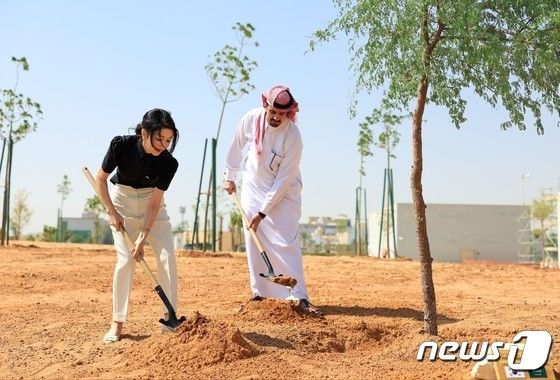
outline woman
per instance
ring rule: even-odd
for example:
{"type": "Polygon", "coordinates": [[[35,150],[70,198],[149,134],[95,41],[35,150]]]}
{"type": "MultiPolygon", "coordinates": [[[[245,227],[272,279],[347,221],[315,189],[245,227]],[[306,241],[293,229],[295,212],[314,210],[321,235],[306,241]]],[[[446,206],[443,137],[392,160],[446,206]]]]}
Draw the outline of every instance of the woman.
{"type": "MultiPolygon", "coordinates": [[[[95,179],[101,199],[107,210],[117,253],[117,259],[113,279],[113,310],[111,327],[102,340],[106,343],[119,341],[128,313],[128,306],[135,265],[144,255],[144,244],[148,241],[156,256],[159,282],[175,310],[177,310],[177,275],[172,232],[163,197],[164,193],[168,188],[178,168],[178,162],[171,154],[177,144],[179,133],[169,112],[162,109],[152,109],[145,114],[141,123],[136,128],[136,135],[118,136],[113,138],[95,179]],[[132,248],[128,247],[122,233],[118,232],[125,226],[129,234],[136,239],[132,248]],[[110,180],[114,185],[109,195],[107,179],[116,168],[117,170],[110,180]]],[[[161,324],[162,330],[167,329],[165,325],[161,324]]]]}

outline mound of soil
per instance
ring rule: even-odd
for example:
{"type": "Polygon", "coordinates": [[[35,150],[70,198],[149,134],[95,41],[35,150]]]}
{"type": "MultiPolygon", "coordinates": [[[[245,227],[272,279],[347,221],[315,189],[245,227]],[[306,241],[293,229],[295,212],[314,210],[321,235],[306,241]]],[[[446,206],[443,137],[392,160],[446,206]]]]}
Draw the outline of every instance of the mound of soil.
{"type": "Polygon", "coordinates": [[[327,322],[318,324],[303,324],[296,329],[292,328],[288,329],[279,337],[284,341],[288,347],[301,351],[312,353],[341,353],[349,351],[354,351],[371,350],[384,338],[390,334],[380,328],[371,328],[365,322],[360,322],[354,326],[336,326],[327,322]]]}
{"type": "Polygon", "coordinates": [[[315,329],[313,328],[304,328],[288,332],[286,339],[288,341],[293,345],[295,349],[311,353],[322,353],[320,352],[336,353],[345,352],[346,348],[345,347],[344,338],[339,336],[337,330],[330,328],[315,329]]]}
{"type": "Polygon", "coordinates": [[[12,246],[16,248],[21,248],[25,249],[30,248],[40,248],[37,245],[33,244],[24,245],[22,244],[13,244],[12,246]]]}
{"type": "Polygon", "coordinates": [[[376,344],[386,335],[385,331],[380,328],[373,328],[369,327],[366,323],[362,321],[348,330],[348,331],[345,343],[345,350],[348,351],[364,349],[367,349],[376,344]]]}
{"type": "Polygon", "coordinates": [[[195,311],[178,329],[176,334],[166,334],[155,336],[152,341],[136,345],[128,352],[128,365],[138,362],[143,367],[147,366],[155,371],[161,370],[161,373],[153,372],[156,377],[160,375],[165,376],[176,375],[183,376],[188,374],[189,369],[194,369],[221,363],[227,363],[256,356],[260,353],[256,347],[244,338],[239,330],[230,323],[213,321],[195,311]]]}
{"type": "Polygon", "coordinates": [[[287,323],[296,321],[313,320],[322,320],[322,317],[303,312],[296,306],[295,302],[278,299],[265,299],[261,301],[252,301],[247,303],[240,309],[239,313],[243,319],[252,321],[270,323],[287,323]]]}

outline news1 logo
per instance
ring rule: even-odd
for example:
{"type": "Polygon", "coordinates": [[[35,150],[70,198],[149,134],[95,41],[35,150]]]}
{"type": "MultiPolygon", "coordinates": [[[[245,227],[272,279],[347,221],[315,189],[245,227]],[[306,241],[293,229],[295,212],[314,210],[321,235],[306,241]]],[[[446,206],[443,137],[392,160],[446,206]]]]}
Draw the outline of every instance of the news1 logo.
{"type": "MultiPolygon", "coordinates": [[[[507,361],[509,367],[514,370],[521,371],[526,371],[535,370],[545,365],[547,361],[551,350],[552,340],[550,333],[541,330],[533,331],[528,330],[517,333],[509,346],[507,361]],[[518,362],[515,360],[521,347],[522,354],[518,362]]],[[[459,359],[463,361],[480,361],[485,360],[492,361],[496,361],[500,359],[500,354],[499,350],[507,345],[503,342],[495,342],[491,343],[487,342],[444,342],[440,345],[433,341],[426,341],[421,344],[418,350],[417,361],[423,361],[427,349],[431,348],[428,360],[433,361],[437,359],[444,361],[455,361],[459,359]]]]}

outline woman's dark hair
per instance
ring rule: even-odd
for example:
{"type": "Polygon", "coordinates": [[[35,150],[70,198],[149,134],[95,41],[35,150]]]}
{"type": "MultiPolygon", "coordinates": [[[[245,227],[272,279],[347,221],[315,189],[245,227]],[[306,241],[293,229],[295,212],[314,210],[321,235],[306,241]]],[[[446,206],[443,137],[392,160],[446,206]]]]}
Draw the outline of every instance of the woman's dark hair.
{"type": "Polygon", "coordinates": [[[135,132],[137,135],[141,135],[141,129],[145,129],[148,134],[152,143],[155,135],[159,133],[163,129],[169,129],[173,131],[174,137],[168,150],[172,153],[175,148],[179,138],[179,133],[169,112],[162,109],[156,108],[149,111],[144,114],[142,122],[136,126],[135,132]]]}

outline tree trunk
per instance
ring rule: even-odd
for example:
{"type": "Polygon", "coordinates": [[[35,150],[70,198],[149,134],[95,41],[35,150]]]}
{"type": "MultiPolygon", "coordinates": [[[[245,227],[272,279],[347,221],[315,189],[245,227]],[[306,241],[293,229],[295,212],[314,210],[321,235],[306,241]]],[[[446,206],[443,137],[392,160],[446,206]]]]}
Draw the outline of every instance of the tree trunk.
{"type": "Polygon", "coordinates": [[[544,262],[546,256],[545,253],[545,235],[544,224],[544,220],[542,220],[540,221],[541,227],[541,250],[542,248],[541,257],[541,262],[544,262]]]}
{"type": "Polygon", "coordinates": [[[11,128],[10,133],[8,139],[8,148],[6,165],[5,182],[4,192],[3,209],[2,217],[1,238],[1,245],[9,245],[9,234],[10,202],[11,178],[12,157],[13,153],[13,141],[11,137],[11,128]]]}
{"type": "Polygon", "coordinates": [[[432,258],[430,252],[425,209],[426,207],[423,197],[422,180],[423,160],[422,147],[422,121],[426,100],[428,85],[428,78],[424,75],[419,84],[417,95],[417,100],[413,118],[412,146],[413,166],[411,176],[411,186],[416,222],[416,231],[421,274],[421,284],[423,293],[424,307],[424,331],[431,335],[438,335],[437,323],[436,300],[432,276],[432,258]]]}

